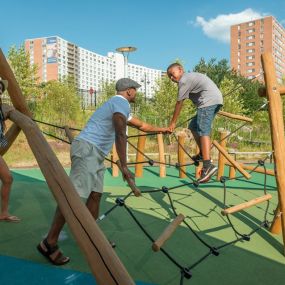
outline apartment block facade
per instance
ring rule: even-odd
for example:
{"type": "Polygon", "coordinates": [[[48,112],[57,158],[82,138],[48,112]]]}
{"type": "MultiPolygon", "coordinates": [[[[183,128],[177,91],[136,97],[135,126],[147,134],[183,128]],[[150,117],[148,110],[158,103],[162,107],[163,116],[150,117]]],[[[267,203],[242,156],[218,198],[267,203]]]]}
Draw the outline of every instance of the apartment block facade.
{"type": "Polygon", "coordinates": [[[263,80],[261,60],[261,54],[264,52],[270,52],[272,53],[275,64],[277,80],[281,83],[285,76],[285,30],[281,24],[272,16],[268,16],[260,19],[242,23],[231,26],[231,67],[240,74],[250,79],[257,77],[258,80],[263,80]]]}
{"type": "MultiPolygon", "coordinates": [[[[121,53],[113,52],[108,52],[107,56],[101,55],[78,46],[57,36],[47,37],[29,39],[25,40],[25,49],[29,54],[31,64],[37,64],[38,68],[38,77],[41,82],[46,82],[50,80],[58,80],[69,75],[74,76],[78,90],[83,94],[86,104],[90,103],[90,95],[100,93],[103,82],[112,82],[124,77],[124,57],[121,53]]],[[[154,69],[139,65],[128,63],[128,76],[142,85],[140,91],[144,93],[146,97],[150,98],[153,96],[156,85],[156,81],[161,78],[163,74],[163,70],[154,69]]]]}

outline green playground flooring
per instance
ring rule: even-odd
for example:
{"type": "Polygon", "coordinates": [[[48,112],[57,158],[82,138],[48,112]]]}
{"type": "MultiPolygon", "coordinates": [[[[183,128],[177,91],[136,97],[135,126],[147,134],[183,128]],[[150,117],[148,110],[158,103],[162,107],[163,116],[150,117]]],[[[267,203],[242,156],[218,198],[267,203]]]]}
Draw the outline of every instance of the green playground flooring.
{"type": "MultiPolygon", "coordinates": [[[[195,285],[216,284],[222,285],[259,284],[283,285],[285,278],[285,259],[283,252],[282,235],[273,235],[263,228],[252,235],[249,241],[240,241],[219,250],[219,256],[211,255],[191,270],[192,278],[180,282],[180,269],[160,251],[155,253],[151,248],[152,243],[138,226],[124,207],[117,207],[98,223],[108,239],[116,243],[115,251],[137,284],[153,284],[166,285],[191,284],[195,285]]],[[[0,284],[19,285],[51,284],[55,285],[64,284],[96,284],[85,259],[66,225],[61,237],[60,247],[71,259],[70,263],[62,267],[54,267],[37,252],[36,247],[39,242],[46,234],[53,216],[56,203],[39,169],[13,169],[14,182],[11,194],[10,211],[23,220],[19,223],[0,222],[0,284]]],[[[186,217],[186,221],[204,241],[214,247],[218,247],[228,242],[235,240],[236,236],[225,217],[220,212],[223,207],[224,192],[221,182],[212,181],[196,188],[192,185],[184,186],[168,191],[177,213],[181,213],[186,217]]],[[[159,236],[174,217],[167,194],[161,192],[145,193],[140,197],[131,196],[126,201],[126,205],[154,239],[159,236]]],[[[199,241],[185,225],[181,224],[162,248],[180,265],[186,268],[193,265],[209,252],[208,248],[199,241]]],[[[263,195],[264,175],[255,173],[249,181],[243,178],[227,182],[227,205],[235,205],[263,195]]],[[[190,182],[189,178],[179,178],[177,168],[167,167],[167,178],[160,178],[158,167],[145,167],[143,178],[137,178],[136,183],[141,190],[148,191],[161,188],[163,186],[172,187],[190,182]]],[[[264,219],[267,203],[262,203],[233,215],[231,219],[239,232],[246,234],[257,228],[264,219]]],[[[104,213],[114,205],[116,198],[123,197],[129,193],[129,189],[120,177],[112,178],[110,169],[106,169],[105,186],[100,214],[104,213]]],[[[273,196],[269,204],[268,219],[271,222],[277,203],[277,196],[275,178],[268,175],[266,180],[267,192],[273,196]]],[[[188,167],[188,173],[193,173],[194,169],[188,167]]]]}

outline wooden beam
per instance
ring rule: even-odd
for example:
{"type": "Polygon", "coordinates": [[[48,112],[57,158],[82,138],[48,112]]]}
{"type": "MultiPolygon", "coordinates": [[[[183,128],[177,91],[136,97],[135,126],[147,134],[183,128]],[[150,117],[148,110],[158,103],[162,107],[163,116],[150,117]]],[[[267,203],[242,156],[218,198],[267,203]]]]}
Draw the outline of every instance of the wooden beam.
{"type": "MultiPolygon", "coordinates": [[[[261,59],[264,72],[264,76],[266,88],[267,99],[269,102],[269,106],[268,108],[271,128],[271,136],[273,151],[274,149],[273,155],[275,166],[276,178],[278,193],[280,210],[281,214],[281,222],[283,238],[283,254],[285,255],[285,190],[285,142],[284,133],[283,110],[283,106],[277,82],[276,77],[275,67],[272,54],[268,52],[261,55],[261,59]]],[[[275,218],[275,223],[277,220],[275,218]]]]}
{"type": "Polygon", "coordinates": [[[153,251],[159,251],[160,249],[164,244],[171,236],[176,229],[181,223],[185,218],[182,214],[179,214],[168,226],[163,232],[157,240],[153,243],[152,247],[153,251]]]}
{"type": "Polygon", "coordinates": [[[238,115],[222,111],[219,111],[218,114],[219,115],[223,116],[237,120],[245,121],[248,122],[252,123],[253,121],[253,119],[240,115],[238,115]]]}
{"type": "Polygon", "coordinates": [[[246,178],[249,179],[251,178],[251,175],[244,170],[240,165],[240,164],[233,159],[227,152],[218,142],[214,140],[213,143],[213,144],[229,162],[232,165],[246,178]]]}
{"type": "Polygon", "coordinates": [[[255,205],[263,202],[266,201],[270,200],[272,197],[272,195],[270,194],[266,194],[266,195],[256,198],[246,202],[240,204],[223,210],[221,211],[222,215],[226,215],[231,214],[238,212],[247,208],[249,208],[255,205]]]}
{"type": "Polygon", "coordinates": [[[119,170],[118,166],[116,162],[118,159],[118,155],[115,143],[114,142],[112,149],[112,153],[111,160],[113,161],[111,165],[112,167],[112,176],[114,177],[118,177],[119,175],[119,170]]]}
{"type": "Polygon", "coordinates": [[[178,137],[178,162],[180,166],[179,169],[179,177],[181,178],[185,178],[186,176],[186,166],[184,166],[185,164],[185,153],[183,147],[184,149],[185,140],[186,136],[183,134],[179,134],[178,137]]]}
{"type": "Polygon", "coordinates": [[[160,177],[166,177],[166,170],[165,159],[165,155],[163,139],[163,135],[161,134],[157,134],[158,147],[159,151],[159,163],[160,161],[159,167],[160,173],[160,177]]]}
{"type": "Polygon", "coordinates": [[[138,137],[137,148],[138,149],[136,155],[136,160],[137,164],[135,166],[135,177],[142,177],[143,175],[143,164],[139,162],[143,162],[144,160],[145,159],[143,154],[145,150],[146,138],[146,136],[142,135],[145,133],[141,132],[140,131],[140,136],[138,137]]]}
{"type": "MultiPolygon", "coordinates": [[[[225,159],[224,155],[221,154],[221,152],[219,152],[218,157],[218,167],[217,180],[219,181],[221,177],[222,176],[224,175],[224,171],[226,159],[225,159]]],[[[223,131],[221,132],[220,133],[220,144],[225,150],[226,148],[226,137],[228,133],[229,132],[223,131]]]]}
{"type": "Polygon", "coordinates": [[[135,284],[107,240],[89,211],[80,198],[68,176],[47,142],[36,124],[29,118],[20,112],[15,110],[10,113],[10,119],[20,127],[23,131],[39,165],[48,185],[54,196],[58,204],[60,209],[66,220],[78,244],[85,255],[98,285],[135,284]]]}

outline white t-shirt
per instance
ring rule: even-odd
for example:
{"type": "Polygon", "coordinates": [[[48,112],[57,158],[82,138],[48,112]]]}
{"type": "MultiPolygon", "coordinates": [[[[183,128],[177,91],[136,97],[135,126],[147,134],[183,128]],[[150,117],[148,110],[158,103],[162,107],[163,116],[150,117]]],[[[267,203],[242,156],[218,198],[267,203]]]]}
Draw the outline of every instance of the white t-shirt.
{"type": "Polygon", "coordinates": [[[95,111],[87,123],[85,127],[76,138],[78,140],[85,140],[93,144],[106,156],[107,156],[111,149],[114,143],[115,139],[115,131],[112,120],[114,113],[120,113],[125,116],[127,121],[131,119],[130,110],[130,105],[127,99],[120,95],[115,95],[95,111]]]}

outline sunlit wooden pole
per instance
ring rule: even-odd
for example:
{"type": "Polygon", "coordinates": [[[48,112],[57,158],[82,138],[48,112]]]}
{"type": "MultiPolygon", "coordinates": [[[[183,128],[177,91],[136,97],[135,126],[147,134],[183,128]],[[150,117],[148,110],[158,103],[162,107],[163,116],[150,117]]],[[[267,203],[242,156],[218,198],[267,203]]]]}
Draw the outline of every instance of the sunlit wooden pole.
{"type": "Polygon", "coordinates": [[[165,153],[164,149],[163,136],[162,134],[158,134],[157,137],[159,153],[159,158],[160,166],[159,164],[160,177],[166,177],[166,173],[165,158],[165,153]]]}
{"type": "MultiPolygon", "coordinates": [[[[283,110],[283,106],[277,83],[274,62],[271,53],[264,53],[261,57],[264,72],[264,76],[266,88],[266,93],[269,104],[268,103],[269,109],[268,107],[271,129],[271,136],[273,151],[274,149],[273,155],[275,166],[276,179],[278,191],[279,202],[280,212],[283,213],[279,216],[275,215],[275,224],[281,215],[281,226],[283,235],[283,247],[285,244],[285,220],[284,216],[285,210],[285,142],[284,133],[283,110]]],[[[283,254],[285,254],[284,247],[283,248],[283,254]]]]}
{"type": "Polygon", "coordinates": [[[147,137],[142,135],[145,133],[141,132],[140,131],[140,136],[138,137],[137,148],[138,150],[136,154],[136,162],[137,164],[135,166],[135,177],[142,177],[143,175],[143,165],[144,164],[140,163],[144,161],[144,156],[143,154],[145,150],[146,138],[147,137]]]}

